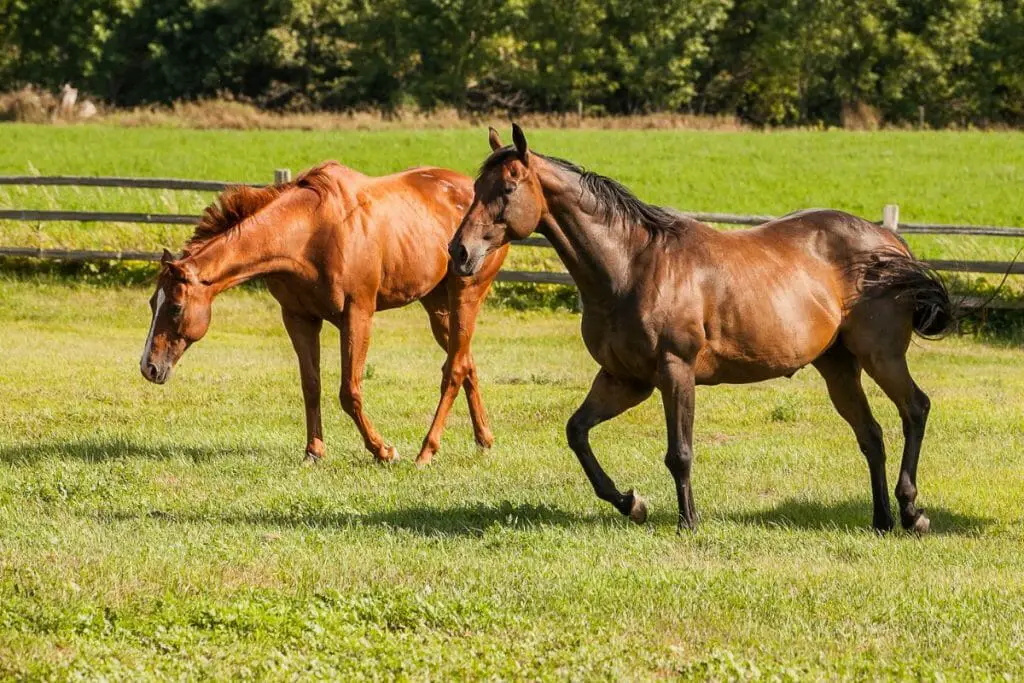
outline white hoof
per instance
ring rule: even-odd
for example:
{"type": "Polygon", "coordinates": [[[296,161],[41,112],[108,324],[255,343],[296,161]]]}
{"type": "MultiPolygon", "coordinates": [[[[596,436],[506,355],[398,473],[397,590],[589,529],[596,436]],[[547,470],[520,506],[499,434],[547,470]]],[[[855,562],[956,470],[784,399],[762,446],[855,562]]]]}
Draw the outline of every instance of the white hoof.
{"type": "Polygon", "coordinates": [[[641,525],[645,523],[648,516],[648,512],[646,502],[638,495],[634,493],[632,506],[628,517],[636,524],[641,525]]]}

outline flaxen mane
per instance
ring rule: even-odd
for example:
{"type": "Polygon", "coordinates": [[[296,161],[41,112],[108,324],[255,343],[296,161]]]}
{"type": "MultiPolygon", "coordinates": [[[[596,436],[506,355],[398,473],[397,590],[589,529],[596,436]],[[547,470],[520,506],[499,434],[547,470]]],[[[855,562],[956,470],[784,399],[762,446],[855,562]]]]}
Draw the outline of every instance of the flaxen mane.
{"type": "Polygon", "coordinates": [[[263,187],[255,187],[243,185],[229,187],[211,204],[205,210],[184,250],[184,256],[191,256],[214,237],[224,233],[237,226],[245,219],[263,209],[287,190],[294,187],[313,189],[322,200],[331,190],[333,185],[330,175],[333,168],[340,165],[336,162],[331,161],[312,168],[299,176],[295,181],[283,184],[263,187]]]}

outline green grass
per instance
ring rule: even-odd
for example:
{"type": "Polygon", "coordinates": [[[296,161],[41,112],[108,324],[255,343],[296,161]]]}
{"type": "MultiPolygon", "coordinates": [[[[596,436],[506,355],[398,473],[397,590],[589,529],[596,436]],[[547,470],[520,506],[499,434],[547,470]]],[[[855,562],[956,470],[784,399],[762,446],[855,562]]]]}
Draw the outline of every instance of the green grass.
{"type": "MultiPolygon", "coordinates": [[[[488,453],[477,453],[461,398],[435,465],[421,472],[410,464],[434,408],[441,357],[416,306],[378,316],[365,389],[367,411],[406,458],[394,467],[375,466],[332,397],[338,381],[336,332],[325,339],[327,462],[311,471],[300,467],[304,438],[297,370],[272,299],[256,291],[231,291],[215,303],[211,334],[187,353],[169,386],[150,386],[139,375],[136,362],[148,327],[147,290],[6,278],[0,288],[0,676],[41,678],[240,677],[624,679],[809,677],[994,678],[1024,674],[1024,410],[1024,365],[1019,348],[952,339],[913,347],[912,369],[935,403],[920,469],[921,500],[932,518],[932,535],[919,539],[899,531],[882,539],[871,533],[867,470],[851,434],[829,406],[821,379],[812,371],[756,386],[699,388],[694,483],[703,524],[696,533],[675,534],[673,488],[662,462],[665,432],[657,399],[594,431],[595,450],[621,488],[636,487],[653,506],[648,527],[633,527],[596,498],[564,441],[563,422],[582,399],[595,369],[578,336],[578,315],[485,309],[475,347],[497,443],[488,453]]],[[[902,441],[895,411],[872,384],[868,392],[888,438],[892,482],[902,441]]]]}
{"type": "MultiPolygon", "coordinates": [[[[1024,208],[1019,191],[1024,182],[1024,134],[963,132],[743,132],[527,130],[533,149],[576,161],[627,184],[646,200],[686,210],[780,215],[807,207],[833,207],[878,220],[886,203],[899,203],[903,221],[1024,226],[1024,208]]],[[[0,124],[0,173],[160,176],[256,182],[271,181],[273,168],[289,167],[295,172],[332,158],[374,175],[418,165],[440,165],[473,174],[488,150],[484,130],[354,132],[250,131],[203,131],[160,129],[120,129],[96,126],[63,127],[0,124]]],[[[0,188],[0,207],[197,213],[213,198],[207,193],[77,188],[0,188]]],[[[190,229],[156,226],[53,224],[36,225],[4,223],[0,225],[0,244],[25,246],[142,249],[181,246],[190,229]]],[[[920,257],[1009,260],[1024,243],[1022,239],[910,236],[910,242],[920,257]]],[[[548,250],[515,249],[509,265],[526,269],[560,269],[557,259],[548,250]]]]}

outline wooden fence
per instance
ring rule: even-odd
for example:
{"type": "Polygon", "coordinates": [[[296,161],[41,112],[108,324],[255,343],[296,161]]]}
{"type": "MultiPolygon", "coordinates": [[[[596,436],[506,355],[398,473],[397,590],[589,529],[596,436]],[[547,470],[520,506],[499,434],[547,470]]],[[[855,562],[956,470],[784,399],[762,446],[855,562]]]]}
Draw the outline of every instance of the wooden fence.
{"type": "MultiPolygon", "coordinates": [[[[219,192],[238,183],[179,179],[63,176],[0,176],[0,185],[101,187],[219,192]]],[[[172,225],[189,225],[197,223],[200,217],[195,215],[113,212],[0,209],[0,220],[28,222],[67,221],[78,222],[109,222],[172,225]]],[[[974,236],[1024,237],[1024,228],[1003,226],[900,223],[898,205],[887,205],[883,211],[883,219],[877,223],[906,234],[940,234],[974,236]]],[[[50,249],[19,246],[0,246],[0,256],[15,256],[76,261],[114,260],[127,261],[158,261],[160,253],[133,250],[117,251],[106,250],[50,249]]],[[[993,261],[933,260],[928,262],[931,267],[941,271],[1024,275],[1024,263],[993,261]]],[[[501,271],[498,281],[533,283],[574,284],[567,272],[501,271]]],[[[757,225],[775,218],[767,215],[741,215],[722,213],[683,213],[702,222],[735,225],[757,225]]],[[[518,246],[550,248],[550,244],[543,238],[530,238],[514,243],[518,246]]],[[[274,183],[283,183],[292,179],[289,169],[275,169],[274,183]]],[[[255,188],[261,184],[244,183],[255,188]]],[[[1014,308],[1021,308],[1019,304],[1009,304],[1014,308]]]]}

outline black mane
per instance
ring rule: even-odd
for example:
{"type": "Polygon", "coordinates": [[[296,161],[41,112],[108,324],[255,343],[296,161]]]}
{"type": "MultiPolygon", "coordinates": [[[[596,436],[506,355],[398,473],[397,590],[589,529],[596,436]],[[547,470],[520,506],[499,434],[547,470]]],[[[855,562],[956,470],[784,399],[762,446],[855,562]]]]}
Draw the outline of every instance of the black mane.
{"type": "MultiPolygon", "coordinates": [[[[651,236],[678,234],[686,224],[683,217],[671,210],[644,202],[618,181],[587,170],[579,165],[564,159],[534,153],[533,154],[561,168],[579,175],[582,188],[593,196],[598,205],[598,212],[601,219],[609,223],[617,219],[627,223],[638,224],[645,228],[651,236]]],[[[495,152],[487,158],[481,167],[480,174],[506,161],[509,157],[517,154],[514,147],[505,147],[495,152]]]]}

